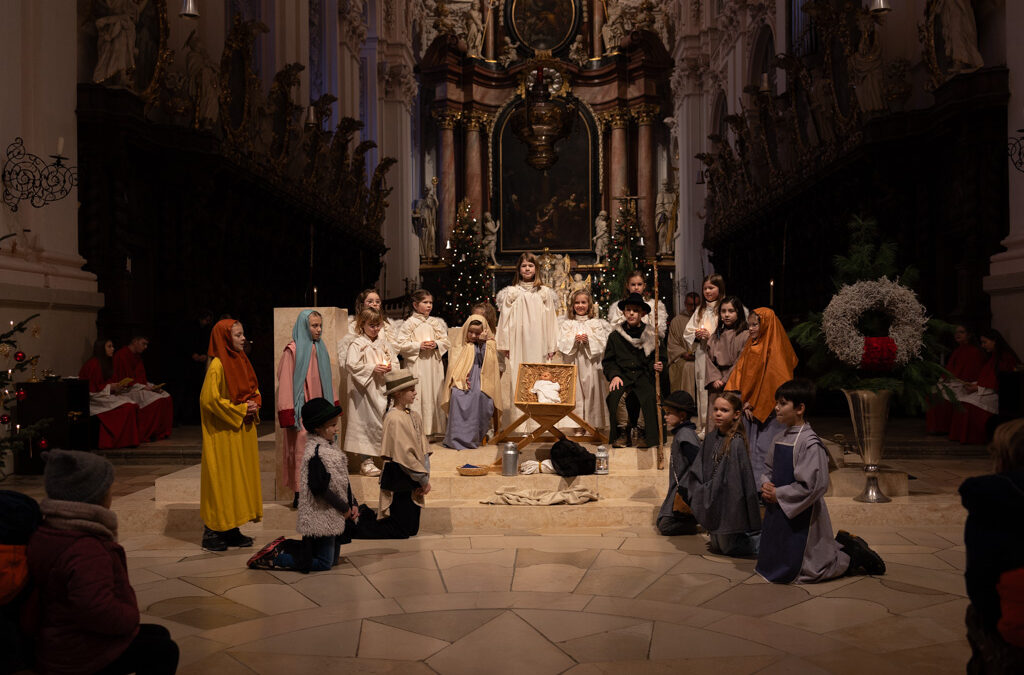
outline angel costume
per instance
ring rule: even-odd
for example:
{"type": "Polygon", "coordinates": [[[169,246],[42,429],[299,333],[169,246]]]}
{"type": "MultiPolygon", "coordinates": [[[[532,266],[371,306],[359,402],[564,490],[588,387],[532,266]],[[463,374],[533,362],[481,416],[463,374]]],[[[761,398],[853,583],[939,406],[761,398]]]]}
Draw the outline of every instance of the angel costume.
{"type": "Polygon", "coordinates": [[[448,327],[442,319],[415,313],[402,324],[397,336],[398,352],[404,357],[406,366],[419,381],[419,394],[411,408],[422,416],[423,422],[423,433],[429,436],[444,433],[446,420],[440,402],[444,380],[444,370],[442,358],[449,348],[448,327]],[[434,341],[438,347],[433,350],[421,350],[421,342],[434,341]]]}
{"type": "Polygon", "coordinates": [[[609,324],[602,319],[576,315],[571,318],[563,318],[559,325],[558,350],[564,363],[575,363],[577,367],[576,402],[574,413],[597,429],[606,429],[608,425],[607,409],[605,398],[608,391],[608,384],[602,369],[601,362],[607,342],[609,330],[609,324]],[[587,335],[587,341],[580,343],[576,342],[576,335],[587,335]]]}
{"type": "Polygon", "coordinates": [[[702,393],[706,391],[707,341],[696,338],[696,329],[703,328],[710,334],[714,334],[718,321],[718,300],[710,302],[706,302],[706,306],[695,311],[687,323],[684,333],[684,338],[688,346],[693,350],[695,358],[695,369],[698,415],[697,429],[699,437],[703,438],[707,413],[707,397],[702,393]]]}
{"type": "Polygon", "coordinates": [[[385,391],[385,373],[373,371],[378,364],[390,364],[397,369],[397,357],[393,348],[384,338],[382,331],[374,341],[362,333],[351,342],[344,360],[347,406],[346,410],[347,424],[343,446],[345,452],[362,455],[381,456],[382,422],[387,402],[385,391]]]}
{"type": "Polygon", "coordinates": [[[467,319],[460,332],[464,342],[456,357],[451,359],[442,394],[441,407],[449,414],[444,446],[460,450],[479,447],[491,423],[495,411],[501,411],[501,387],[497,352],[494,341],[487,330],[487,320],[479,315],[472,315],[467,319]],[[476,321],[483,325],[485,332],[481,334],[483,342],[471,344],[465,342],[469,325],[476,321]]]}
{"type": "MultiPolygon", "coordinates": [[[[508,351],[503,392],[503,397],[510,403],[504,408],[502,424],[508,426],[523,413],[514,405],[519,366],[523,363],[547,363],[548,355],[556,352],[557,336],[556,309],[559,305],[559,299],[554,290],[549,287],[528,282],[521,282],[517,285],[504,287],[495,298],[500,315],[496,337],[496,344],[498,351],[508,351]]],[[[536,427],[535,423],[530,422],[519,428],[528,431],[536,427]]]]}

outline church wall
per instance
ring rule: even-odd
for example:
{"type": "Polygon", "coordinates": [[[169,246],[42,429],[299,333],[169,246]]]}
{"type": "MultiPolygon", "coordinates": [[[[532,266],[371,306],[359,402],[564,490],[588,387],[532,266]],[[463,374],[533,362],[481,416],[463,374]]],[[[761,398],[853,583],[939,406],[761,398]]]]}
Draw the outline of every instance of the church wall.
{"type": "MultiPolygon", "coordinates": [[[[37,312],[41,315],[34,323],[35,329],[19,338],[20,347],[30,355],[40,355],[39,370],[51,369],[61,375],[77,375],[78,369],[90,353],[96,333],[96,312],[103,302],[95,276],[80,269],[85,261],[78,253],[77,191],[74,187],[66,197],[35,209],[27,199],[19,202],[15,213],[5,204],[0,204],[0,236],[15,234],[0,243],[0,326],[7,326],[37,312]]],[[[75,112],[75,85],[77,74],[76,12],[72,4],[58,0],[23,0],[4,4],[4,19],[0,24],[0,82],[0,149],[5,151],[0,163],[6,159],[6,148],[18,137],[23,138],[25,151],[38,156],[47,166],[55,161],[49,156],[57,154],[58,138],[63,137],[64,166],[76,166],[78,158],[75,112]]],[[[1,357],[0,367],[8,367],[1,357]]]]}

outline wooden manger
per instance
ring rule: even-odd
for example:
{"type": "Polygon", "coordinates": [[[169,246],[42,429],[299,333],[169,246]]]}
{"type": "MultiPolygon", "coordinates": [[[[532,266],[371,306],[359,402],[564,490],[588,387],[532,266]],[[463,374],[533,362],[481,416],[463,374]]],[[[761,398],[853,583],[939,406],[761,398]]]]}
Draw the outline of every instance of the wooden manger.
{"type": "Polygon", "coordinates": [[[577,376],[576,364],[534,363],[524,363],[519,366],[516,383],[514,403],[524,414],[499,432],[492,442],[499,443],[513,439],[521,449],[533,442],[553,441],[567,437],[555,425],[567,416],[588,433],[572,438],[577,441],[606,442],[606,437],[574,412],[577,376]],[[546,372],[550,372],[550,379],[559,384],[560,403],[541,403],[532,391],[535,383],[546,372]],[[529,419],[538,424],[538,428],[524,436],[513,437],[512,433],[529,419]]]}

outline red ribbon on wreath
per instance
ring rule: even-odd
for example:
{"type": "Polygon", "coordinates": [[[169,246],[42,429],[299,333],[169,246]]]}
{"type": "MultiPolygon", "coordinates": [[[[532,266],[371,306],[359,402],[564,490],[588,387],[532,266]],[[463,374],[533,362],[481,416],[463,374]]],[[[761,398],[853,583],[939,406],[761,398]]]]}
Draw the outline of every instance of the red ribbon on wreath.
{"type": "Polygon", "coordinates": [[[863,353],[860,366],[864,370],[876,372],[888,372],[892,370],[895,364],[897,349],[897,345],[891,337],[864,337],[863,353]]]}

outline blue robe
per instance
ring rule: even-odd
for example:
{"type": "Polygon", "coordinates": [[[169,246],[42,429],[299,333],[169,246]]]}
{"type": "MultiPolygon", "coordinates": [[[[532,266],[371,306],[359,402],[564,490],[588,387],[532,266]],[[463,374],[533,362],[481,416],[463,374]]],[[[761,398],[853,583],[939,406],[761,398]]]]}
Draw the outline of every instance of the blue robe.
{"type": "Polygon", "coordinates": [[[479,447],[490,425],[494,410],[493,400],[481,390],[481,373],[485,352],[485,344],[477,344],[473,346],[475,352],[473,365],[469,374],[469,388],[465,391],[452,386],[449,407],[449,416],[447,429],[443,444],[447,447],[457,449],[471,449],[479,447]]]}

